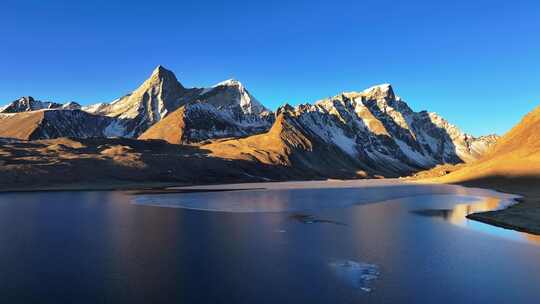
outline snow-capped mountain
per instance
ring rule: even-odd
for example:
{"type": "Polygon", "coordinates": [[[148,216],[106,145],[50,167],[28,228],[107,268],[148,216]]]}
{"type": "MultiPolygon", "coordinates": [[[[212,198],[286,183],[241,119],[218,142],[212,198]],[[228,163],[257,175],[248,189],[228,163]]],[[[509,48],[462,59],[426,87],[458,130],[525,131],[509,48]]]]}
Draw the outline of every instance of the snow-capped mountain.
{"type": "Polygon", "coordinates": [[[235,136],[245,136],[266,131],[270,128],[273,120],[273,113],[267,109],[249,93],[247,89],[237,80],[228,80],[207,88],[185,88],[177,79],[174,73],[159,65],[147,80],[134,91],[110,103],[100,103],[88,106],[82,107],[76,102],[69,102],[63,105],[58,103],[37,101],[30,97],[24,97],[1,108],[0,113],[15,113],[48,109],[82,110],[88,113],[107,117],[108,124],[102,127],[103,136],[110,137],[137,137],[166,116],[185,105],[183,116],[186,120],[188,126],[181,142],[196,142],[208,139],[235,136]]]}
{"type": "Polygon", "coordinates": [[[477,138],[466,134],[436,114],[424,111],[415,112],[400,98],[395,95],[391,86],[386,83],[358,92],[345,93],[310,104],[304,104],[294,107],[286,105],[278,109],[275,124],[268,133],[249,137],[244,139],[221,141],[204,145],[203,148],[212,151],[214,156],[235,159],[256,159],[264,164],[294,167],[318,176],[340,176],[349,177],[366,175],[401,176],[440,164],[466,162],[477,158],[496,142],[497,136],[493,135],[477,138]]]}
{"type": "Polygon", "coordinates": [[[243,138],[212,141],[201,146],[204,151],[210,151],[213,157],[223,159],[237,160],[250,163],[254,162],[258,163],[260,168],[258,174],[264,176],[265,170],[280,170],[284,177],[322,178],[329,177],[345,178],[364,177],[377,171],[367,172],[363,170],[367,167],[335,145],[326,143],[322,138],[305,127],[295,116],[294,108],[286,105],[278,110],[274,124],[268,132],[243,138]]]}
{"type": "Polygon", "coordinates": [[[184,88],[178,81],[175,74],[159,65],[151,75],[141,86],[131,93],[124,96],[108,104],[99,104],[86,107],[83,109],[90,113],[104,115],[116,119],[116,122],[108,128],[108,136],[131,137],[136,137],[168,114],[187,102],[187,99],[197,91],[184,88]]]}
{"type": "Polygon", "coordinates": [[[305,104],[294,107],[287,106],[278,110],[289,112],[289,116],[313,136],[317,137],[327,144],[336,146],[351,157],[363,163],[385,168],[398,175],[444,163],[456,163],[474,160],[496,142],[497,136],[493,135],[477,138],[464,133],[438,115],[424,111],[415,112],[399,97],[395,96],[393,89],[389,84],[375,86],[361,92],[348,92],[310,104],[305,104]]]}
{"type": "Polygon", "coordinates": [[[188,107],[187,115],[195,115],[192,120],[196,121],[203,116],[202,112],[207,112],[210,116],[199,124],[199,131],[192,128],[193,133],[199,134],[189,139],[195,141],[224,136],[239,136],[267,130],[271,124],[269,111],[253,97],[241,83],[235,80],[227,80],[209,88],[185,88],[177,79],[174,73],[159,65],[149,78],[135,91],[109,104],[103,103],[93,105],[83,108],[87,112],[103,115],[117,119],[106,131],[108,136],[137,137],[169,114],[185,105],[188,107]],[[203,128],[207,134],[203,134],[203,128]]]}
{"type": "Polygon", "coordinates": [[[211,139],[230,137],[242,137],[267,131],[273,123],[274,115],[252,96],[238,80],[227,80],[212,87],[204,89],[190,102],[152,127],[140,136],[141,139],[165,139],[172,143],[193,143],[211,139]]]}
{"type": "Polygon", "coordinates": [[[46,109],[58,108],[62,106],[61,104],[52,102],[35,100],[33,97],[29,96],[19,98],[18,100],[13,101],[8,104],[4,106],[0,107],[0,113],[15,113],[31,111],[46,109]]]}
{"type": "Polygon", "coordinates": [[[197,99],[211,105],[220,110],[224,109],[228,109],[239,114],[249,118],[260,115],[265,112],[271,112],[261,104],[256,98],[252,96],[242,83],[234,79],[230,79],[219,83],[210,88],[203,89],[200,93],[197,99]]]}
{"type": "Polygon", "coordinates": [[[272,124],[274,117],[272,112],[263,112],[259,115],[241,115],[233,109],[227,108],[220,109],[209,103],[199,101],[184,106],[167,117],[149,129],[138,138],[143,139],[164,139],[174,144],[185,143],[195,143],[210,139],[224,138],[229,137],[243,137],[267,131],[272,124]]]}
{"type": "Polygon", "coordinates": [[[264,164],[293,167],[301,171],[309,171],[311,176],[347,176],[370,175],[400,176],[445,163],[469,162],[478,158],[498,140],[497,136],[474,137],[464,133],[435,113],[425,111],[415,112],[400,97],[396,96],[391,85],[381,84],[359,92],[347,92],[325,99],[296,106],[285,105],[279,108],[276,114],[266,108],[237,80],[226,80],[208,88],[185,88],[171,71],[159,65],[147,80],[133,92],[110,103],[101,103],[83,107],[73,101],[65,104],[37,101],[30,97],[25,97],[0,108],[0,137],[27,139],[36,139],[62,137],[127,137],[143,139],[161,139],[176,144],[198,144],[218,157],[260,162],[264,164]]]}

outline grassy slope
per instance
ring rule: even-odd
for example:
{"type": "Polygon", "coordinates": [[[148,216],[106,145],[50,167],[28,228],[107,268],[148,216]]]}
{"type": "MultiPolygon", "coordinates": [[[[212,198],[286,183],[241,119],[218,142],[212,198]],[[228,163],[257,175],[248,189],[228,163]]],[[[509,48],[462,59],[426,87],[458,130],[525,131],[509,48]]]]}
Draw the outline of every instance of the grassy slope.
{"type": "Polygon", "coordinates": [[[473,214],[470,218],[496,225],[537,234],[540,234],[540,106],[530,113],[517,125],[509,132],[501,138],[494,148],[478,161],[442,177],[434,179],[438,182],[451,183],[457,183],[471,186],[491,188],[504,192],[514,193],[522,195],[521,203],[504,210],[473,214]]]}

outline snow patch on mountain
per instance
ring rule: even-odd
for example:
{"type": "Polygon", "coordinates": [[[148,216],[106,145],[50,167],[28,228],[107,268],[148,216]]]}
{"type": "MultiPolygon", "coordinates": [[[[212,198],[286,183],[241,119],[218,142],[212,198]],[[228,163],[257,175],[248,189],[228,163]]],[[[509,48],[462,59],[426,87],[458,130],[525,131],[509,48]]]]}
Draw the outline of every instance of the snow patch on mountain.
{"type": "Polygon", "coordinates": [[[234,79],[230,79],[219,83],[209,88],[202,90],[200,94],[200,100],[204,100],[212,104],[218,108],[222,108],[226,107],[231,108],[238,107],[245,115],[258,115],[264,112],[269,112],[256,98],[252,96],[242,83],[234,79]]]}

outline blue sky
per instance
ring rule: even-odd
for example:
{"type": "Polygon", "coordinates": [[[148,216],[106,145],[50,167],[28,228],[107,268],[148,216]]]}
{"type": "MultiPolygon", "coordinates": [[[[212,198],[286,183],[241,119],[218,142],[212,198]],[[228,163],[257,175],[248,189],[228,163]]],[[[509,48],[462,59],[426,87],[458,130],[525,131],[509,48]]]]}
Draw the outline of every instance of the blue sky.
{"type": "Polygon", "coordinates": [[[24,95],[61,102],[71,100],[85,104],[112,100],[134,89],[160,64],[174,71],[185,86],[207,86],[229,78],[239,79],[264,104],[273,109],[285,102],[293,104],[312,101],[346,91],[361,90],[377,83],[391,83],[397,93],[415,110],[435,111],[471,134],[504,133],[540,102],[540,1],[428,1],[291,1],[110,1],[3,0],[0,22],[0,103],[6,103],[24,95]]]}

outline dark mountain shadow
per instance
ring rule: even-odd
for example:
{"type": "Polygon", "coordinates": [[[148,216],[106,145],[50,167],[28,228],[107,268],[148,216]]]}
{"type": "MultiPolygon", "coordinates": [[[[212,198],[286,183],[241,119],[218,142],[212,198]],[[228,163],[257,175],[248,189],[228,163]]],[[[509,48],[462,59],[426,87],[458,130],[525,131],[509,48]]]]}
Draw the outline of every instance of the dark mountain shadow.
{"type": "Polygon", "coordinates": [[[257,161],[224,159],[211,156],[210,151],[194,146],[176,145],[160,140],[141,140],[118,138],[109,139],[103,138],[70,139],[63,138],[54,140],[20,141],[5,145],[0,148],[0,188],[35,188],[53,185],[65,185],[88,184],[107,186],[107,184],[128,183],[212,184],[217,183],[277,181],[324,178],[315,170],[305,170],[279,165],[263,164],[257,161]]]}
{"type": "MultiPolygon", "coordinates": [[[[439,138],[439,144],[438,151],[432,151],[437,155],[443,156],[439,160],[444,163],[448,163],[453,164],[462,163],[465,161],[459,157],[457,153],[456,147],[453,142],[450,135],[447,130],[438,126],[432,122],[427,111],[422,111],[417,113],[420,118],[428,127],[428,134],[429,135],[434,138],[439,138]],[[450,151],[449,155],[441,152],[443,151],[450,151]],[[430,134],[431,132],[429,130],[433,130],[432,132],[436,134],[430,134]],[[449,149],[444,149],[446,145],[449,149]],[[438,135],[440,137],[434,137],[438,135]]],[[[428,149],[430,145],[424,145],[424,148],[428,149]]],[[[413,125],[413,128],[417,128],[417,127],[413,125]]]]}

